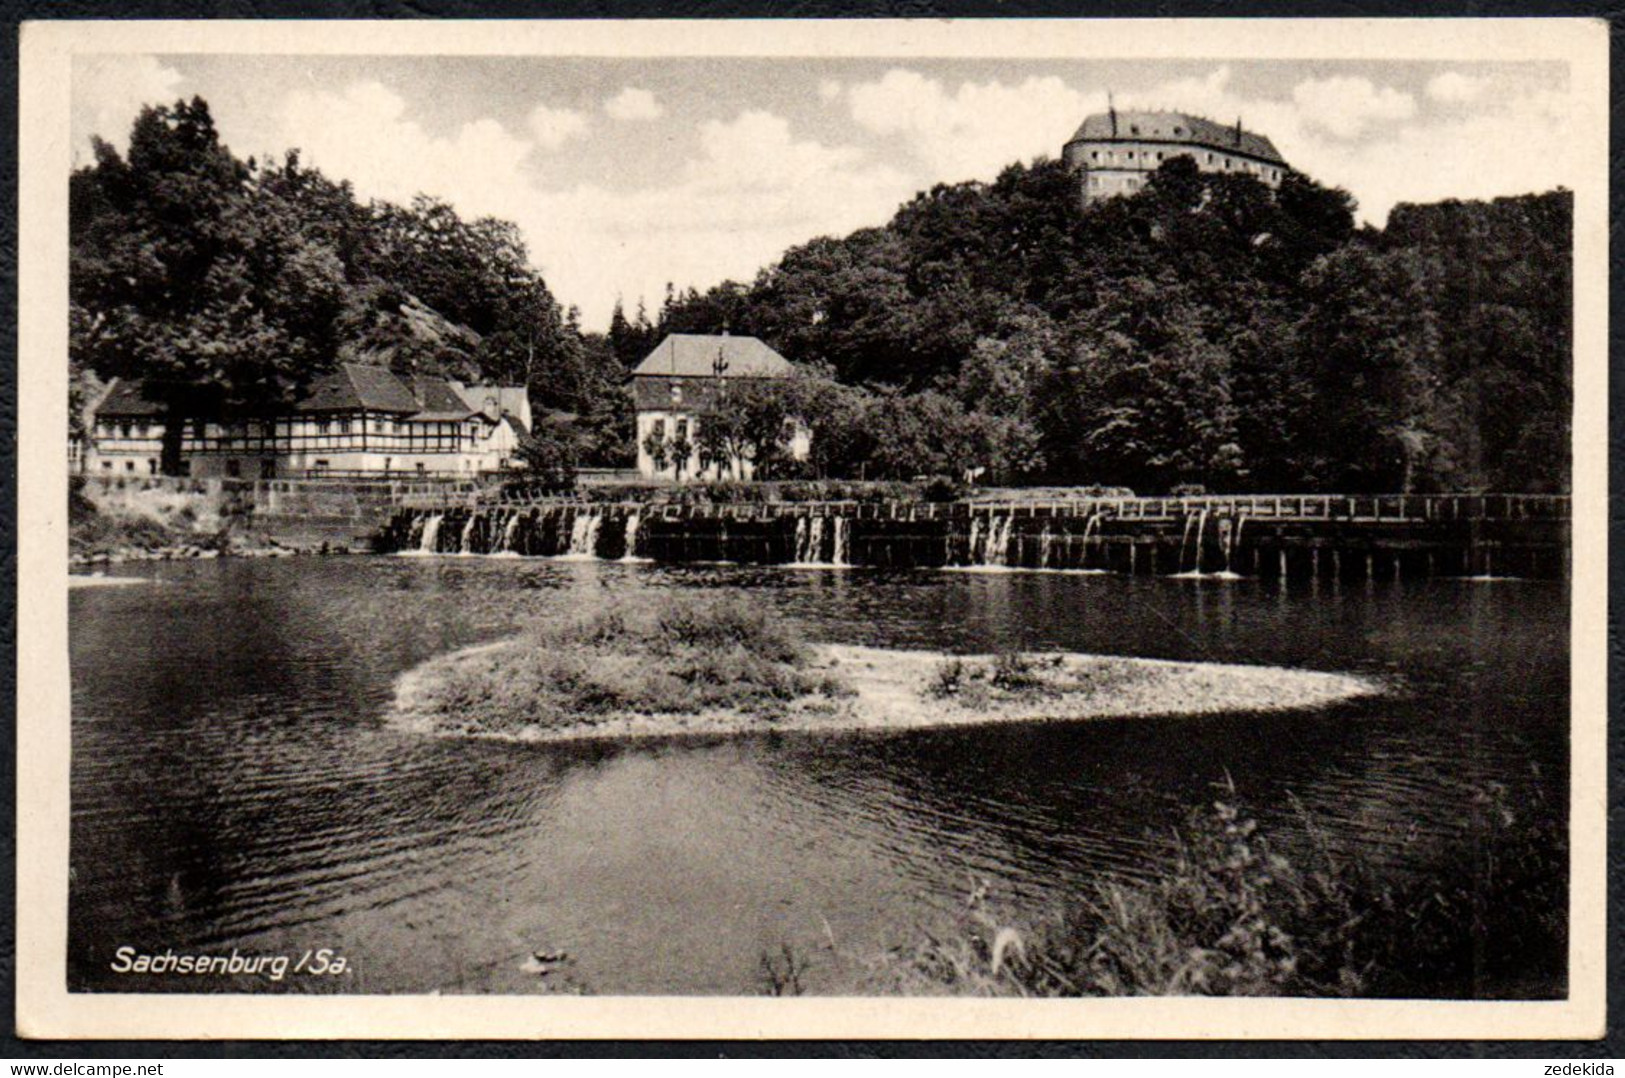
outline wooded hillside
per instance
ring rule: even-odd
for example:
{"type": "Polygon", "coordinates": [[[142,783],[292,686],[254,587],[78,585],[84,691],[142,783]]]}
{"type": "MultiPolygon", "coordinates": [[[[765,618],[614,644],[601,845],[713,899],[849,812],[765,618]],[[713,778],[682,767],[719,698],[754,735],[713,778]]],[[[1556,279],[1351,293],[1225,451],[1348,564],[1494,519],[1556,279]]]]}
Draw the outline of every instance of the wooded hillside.
{"type": "Polygon", "coordinates": [[[607,335],[585,333],[550,293],[513,224],[488,218],[468,222],[429,196],[405,206],[366,201],[289,154],[280,162],[241,161],[220,143],[204,101],[142,110],[125,156],[105,144],[71,179],[71,352],[76,371],[150,379],[179,411],[203,406],[248,412],[296,393],[316,374],[356,355],[397,368],[529,386],[546,437],[571,439],[574,460],[621,464],[634,453],[624,375],[668,332],[756,334],[804,369],[779,399],[759,399],[720,436],[757,442],[764,473],[883,479],[980,471],[986,481],[1122,485],[1146,494],[1197,483],[1213,491],[1567,490],[1572,321],[1572,196],[1566,190],[1494,201],[1396,207],[1383,230],[1356,230],[1350,196],[1291,173],[1277,192],[1246,176],[1200,173],[1188,157],[1165,163],[1142,192],[1079,209],[1075,179],[1056,161],[1009,166],[995,182],[941,185],[905,204],[886,226],[796,246],[751,282],[669,296],[654,319],[617,310],[607,335]],[[790,406],[814,427],[813,460],[793,463],[771,445],[790,406]]]}

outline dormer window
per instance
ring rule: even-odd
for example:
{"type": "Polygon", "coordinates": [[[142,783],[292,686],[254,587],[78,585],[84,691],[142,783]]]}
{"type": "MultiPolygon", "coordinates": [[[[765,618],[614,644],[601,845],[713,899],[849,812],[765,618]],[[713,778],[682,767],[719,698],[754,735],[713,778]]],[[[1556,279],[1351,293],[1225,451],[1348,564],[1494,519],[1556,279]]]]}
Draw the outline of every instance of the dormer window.
{"type": "Polygon", "coordinates": [[[670,398],[673,405],[681,404],[682,400],[682,390],[681,383],[675,380],[670,383],[670,398]]]}

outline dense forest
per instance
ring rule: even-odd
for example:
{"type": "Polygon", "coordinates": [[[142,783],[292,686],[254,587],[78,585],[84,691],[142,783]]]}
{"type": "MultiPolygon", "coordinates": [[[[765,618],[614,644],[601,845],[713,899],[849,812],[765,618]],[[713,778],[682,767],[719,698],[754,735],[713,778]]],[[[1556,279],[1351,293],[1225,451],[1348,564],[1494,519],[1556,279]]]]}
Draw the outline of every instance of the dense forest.
{"type": "Polygon", "coordinates": [[[1274,192],[1249,176],[1202,173],[1184,156],[1164,164],[1140,193],[1079,208],[1076,182],[1057,161],[1008,166],[995,182],[941,185],[905,204],[887,225],[797,246],[751,281],[667,296],[656,316],[617,309],[606,334],[585,333],[551,295],[511,224],[488,219],[464,223],[447,205],[423,196],[407,207],[367,202],[298,161],[240,162],[219,142],[203,101],[143,110],[125,156],[98,144],[96,163],[72,175],[72,361],[84,377],[143,376],[177,407],[262,408],[347,356],[463,377],[527,383],[538,415],[538,458],[620,464],[633,452],[626,373],[668,332],[756,334],[797,364],[802,374],[771,392],[744,393],[708,437],[749,447],[765,474],[884,478],[980,475],[982,482],[1116,485],[1147,493],[1199,485],[1211,491],[1567,490],[1571,385],[1571,198],[1568,192],[1394,208],[1384,229],[1356,229],[1351,197],[1294,173],[1274,192]],[[791,412],[813,428],[813,459],[789,461],[777,441],[791,412]]]}

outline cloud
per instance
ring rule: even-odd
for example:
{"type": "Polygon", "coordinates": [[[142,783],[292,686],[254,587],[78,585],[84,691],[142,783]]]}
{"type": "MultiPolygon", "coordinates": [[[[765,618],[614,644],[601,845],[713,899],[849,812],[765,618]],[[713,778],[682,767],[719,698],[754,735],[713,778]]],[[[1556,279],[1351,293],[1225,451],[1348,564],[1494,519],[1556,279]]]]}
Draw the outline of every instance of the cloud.
{"type": "Polygon", "coordinates": [[[587,324],[603,324],[616,296],[658,304],[667,282],[704,289],[726,278],[748,281],[792,246],[822,234],[839,234],[884,222],[916,186],[914,178],[892,167],[874,162],[864,150],[797,138],[785,118],[763,110],[746,110],[727,120],[709,120],[698,125],[698,152],[676,170],[672,184],[617,191],[593,182],[561,190],[537,190],[517,217],[551,287],[566,301],[581,304],[587,324]]]}
{"type": "Polygon", "coordinates": [[[1466,104],[1477,100],[1487,86],[1487,80],[1464,75],[1451,70],[1434,77],[1427,83],[1425,92],[1430,99],[1447,104],[1466,104]]]}
{"type": "Polygon", "coordinates": [[[1364,77],[1339,76],[1326,79],[1304,81],[1293,88],[1293,100],[1303,111],[1303,120],[1307,125],[1320,128],[1338,139],[1359,139],[1370,124],[1409,120],[1416,114],[1415,100],[1410,94],[1387,87],[1378,87],[1364,77]]]}
{"type": "Polygon", "coordinates": [[[152,56],[136,55],[121,56],[91,55],[75,57],[71,74],[73,102],[70,117],[72,146],[76,157],[89,154],[91,136],[97,136],[123,152],[127,147],[132,123],[143,105],[169,105],[182,95],[183,74],[152,56]]]}
{"type": "Polygon", "coordinates": [[[571,139],[585,134],[588,127],[587,115],[575,110],[551,108],[545,105],[538,105],[530,113],[528,119],[529,130],[538,144],[545,148],[554,149],[571,139]]]}
{"type": "Polygon", "coordinates": [[[616,120],[627,121],[647,121],[660,118],[665,110],[652,93],[646,90],[631,87],[627,87],[605,103],[604,108],[606,113],[616,120]]]}
{"type": "Polygon", "coordinates": [[[748,280],[794,244],[883,222],[918,186],[917,178],[874,160],[866,150],[797,136],[787,118],[756,108],[694,125],[694,150],[654,182],[630,188],[596,180],[569,186],[549,186],[534,165],[549,149],[586,132],[589,116],[563,109],[535,108],[526,132],[514,134],[492,118],[479,119],[442,133],[427,130],[402,95],[374,80],[334,90],[296,90],[285,95],[272,137],[303,150],[304,160],[331,176],[350,179],[361,196],[404,202],[421,192],[445,199],[465,217],[490,214],[519,224],[534,261],[561,302],[580,305],[587,325],[604,325],[617,295],[658,303],[667,283],[705,288],[727,277],[748,280]]]}
{"type": "Polygon", "coordinates": [[[407,115],[407,101],[377,81],[361,81],[339,90],[296,90],[287,94],[278,115],[279,133],[285,146],[300,148],[306,161],[329,175],[350,179],[361,194],[405,203],[421,191],[445,199],[465,215],[505,214],[512,211],[519,169],[532,150],[532,142],[514,136],[495,119],[483,118],[464,124],[447,136],[432,135],[407,115]]]}
{"type": "Polygon", "coordinates": [[[1032,77],[1011,85],[997,80],[963,83],[951,91],[941,81],[908,69],[893,69],[876,81],[853,85],[845,90],[851,116],[865,130],[883,136],[898,136],[928,170],[933,182],[992,178],[1004,165],[1040,154],[1057,156],[1064,141],[1086,113],[1105,106],[1104,94],[1085,95],[1054,76],[1032,77]]]}

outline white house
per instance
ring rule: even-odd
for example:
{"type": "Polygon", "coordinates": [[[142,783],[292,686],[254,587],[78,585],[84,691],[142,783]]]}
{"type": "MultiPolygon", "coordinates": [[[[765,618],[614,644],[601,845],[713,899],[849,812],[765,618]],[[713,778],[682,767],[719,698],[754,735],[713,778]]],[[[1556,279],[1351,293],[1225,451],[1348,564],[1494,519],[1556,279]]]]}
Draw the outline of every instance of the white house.
{"type": "MultiPolygon", "coordinates": [[[[302,399],[270,416],[237,419],[195,418],[187,420],[181,445],[182,467],[189,475],[252,478],[413,475],[470,475],[515,467],[518,442],[530,430],[531,414],[524,387],[467,385],[430,375],[401,376],[379,366],[348,363],[316,380],[302,399]]],[[[137,383],[115,378],[90,411],[86,443],[69,456],[85,474],[159,474],[167,410],[137,383]]]]}
{"type": "MultiPolygon", "coordinates": [[[[637,468],[647,478],[750,478],[753,466],[751,461],[713,462],[703,470],[696,435],[708,417],[725,404],[727,387],[737,383],[789,377],[795,371],[789,361],[755,337],[724,335],[669,334],[633,371],[632,382],[636,413],[637,468]],[[652,442],[670,446],[686,443],[691,447],[685,460],[659,460],[649,451],[652,442]]],[[[791,456],[805,460],[811,444],[806,428],[798,423],[790,441],[791,456]]]]}

